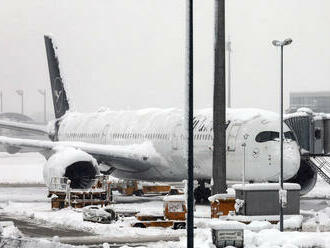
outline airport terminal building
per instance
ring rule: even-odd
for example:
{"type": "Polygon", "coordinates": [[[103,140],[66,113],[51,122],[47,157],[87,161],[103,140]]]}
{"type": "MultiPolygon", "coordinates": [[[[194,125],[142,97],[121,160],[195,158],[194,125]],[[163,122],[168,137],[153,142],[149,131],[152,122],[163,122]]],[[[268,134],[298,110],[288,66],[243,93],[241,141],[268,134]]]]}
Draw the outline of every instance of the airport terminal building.
{"type": "Polygon", "coordinates": [[[321,91],[319,92],[290,92],[290,107],[288,111],[289,113],[296,112],[296,110],[300,108],[305,107],[309,108],[313,110],[313,112],[319,113],[321,112],[326,113],[330,113],[330,91],[321,91]]]}

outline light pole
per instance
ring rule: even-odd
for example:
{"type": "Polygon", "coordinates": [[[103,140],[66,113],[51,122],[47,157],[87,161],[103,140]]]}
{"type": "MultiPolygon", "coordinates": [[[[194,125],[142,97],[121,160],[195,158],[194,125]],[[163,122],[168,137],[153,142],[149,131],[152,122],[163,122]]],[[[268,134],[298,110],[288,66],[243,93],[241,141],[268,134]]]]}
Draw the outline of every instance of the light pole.
{"type": "Polygon", "coordinates": [[[21,114],[24,114],[24,91],[22,90],[16,90],[16,92],[20,97],[21,95],[21,114]]]}
{"type": "Polygon", "coordinates": [[[38,91],[43,97],[44,112],[44,123],[45,123],[47,122],[46,117],[46,90],[44,89],[45,90],[39,89],[38,91]]]}
{"type": "MultiPolygon", "coordinates": [[[[272,43],[274,46],[282,48],[281,49],[281,58],[280,62],[281,66],[281,73],[280,94],[280,187],[282,192],[283,190],[283,47],[288,45],[292,43],[292,39],[288,38],[283,41],[273,40],[272,43]]],[[[282,233],[283,229],[283,205],[281,194],[279,194],[280,212],[280,230],[282,233]]]]}
{"type": "Polygon", "coordinates": [[[0,92],[0,105],[1,105],[0,110],[1,114],[3,111],[3,95],[1,90],[0,92]]]}
{"type": "Polygon", "coordinates": [[[186,64],[186,75],[187,99],[186,103],[187,119],[186,121],[188,138],[187,141],[187,165],[188,169],[187,173],[188,179],[187,192],[188,190],[187,201],[187,248],[194,248],[194,212],[194,178],[193,139],[193,7],[193,0],[186,0],[186,64]]]}

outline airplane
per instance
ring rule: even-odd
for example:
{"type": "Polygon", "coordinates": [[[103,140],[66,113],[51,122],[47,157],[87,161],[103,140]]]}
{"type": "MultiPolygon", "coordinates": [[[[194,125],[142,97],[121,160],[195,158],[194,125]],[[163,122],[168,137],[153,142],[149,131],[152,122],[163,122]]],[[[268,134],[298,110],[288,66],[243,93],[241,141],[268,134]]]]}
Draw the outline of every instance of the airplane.
{"type": "MultiPolygon", "coordinates": [[[[45,42],[55,115],[55,120],[49,123],[47,131],[44,127],[34,125],[24,126],[9,122],[0,122],[0,127],[13,128],[29,131],[34,130],[49,136],[50,141],[0,137],[0,143],[9,147],[34,149],[44,155],[47,160],[43,171],[46,185],[52,177],[67,177],[72,181],[71,188],[85,188],[89,186],[93,178],[102,172],[119,178],[149,181],[181,181],[187,178],[186,139],[184,124],[184,111],[177,109],[161,109],[153,108],[134,111],[114,111],[104,110],[94,113],[82,113],[70,112],[69,102],[61,75],[56,47],[51,36],[44,36],[45,42]]],[[[243,163],[245,163],[245,180],[251,182],[278,182],[280,173],[280,162],[279,115],[273,112],[257,109],[242,109],[227,109],[226,136],[227,180],[241,181],[243,163]]],[[[196,201],[206,200],[211,193],[209,188],[205,187],[205,183],[210,183],[212,176],[213,125],[212,109],[203,109],[195,112],[194,119],[194,177],[199,184],[194,191],[196,201]]],[[[284,181],[300,183],[302,195],[313,189],[318,174],[308,166],[300,157],[300,149],[293,132],[284,122],[284,181]]]]}

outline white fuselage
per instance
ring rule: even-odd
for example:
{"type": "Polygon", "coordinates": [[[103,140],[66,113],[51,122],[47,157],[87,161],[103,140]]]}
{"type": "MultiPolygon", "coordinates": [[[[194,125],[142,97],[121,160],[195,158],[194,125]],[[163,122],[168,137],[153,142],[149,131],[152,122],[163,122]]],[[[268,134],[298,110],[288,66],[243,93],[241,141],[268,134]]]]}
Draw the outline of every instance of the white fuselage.
{"type": "MultiPolygon", "coordinates": [[[[178,181],[187,178],[186,139],[186,134],[184,126],[184,113],[177,109],[146,109],[137,111],[106,111],[89,114],[67,113],[61,120],[58,136],[60,141],[77,141],[100,144],[119,145],[141,144],[150,141],[158,155],[152,168],[144,172],[136,173],[118,170],[114,170],[114,175],[124,178],[129,178],[141,180],[162,181],[178,181]]],[[[278,114],[256,109],[227,109],[227,118],[226,140],[227,148],[227,180],[241,180],[245,155],[245,180],[252,181],[278,181],[280,168],[280,146],[279,137],[271,138],[268,134],[278,134],[280,125],[278,114]],[[243,143],[247,144],[244,149],[243,143]],[[255,140],[257,136],[259,141],[255,140]]],[[[196,179],[210,179],[212,175],[213,123],[211,108],[195,112],[194,125],[194,174],[196,179]]],[[[284,178],[289,179],[297,173],[300,165],[300,157],[298,145],[293,139],[287,138],[284,142],[284,178]]],[[[284,124],[284,133],[292,131],[284,124]]]]}

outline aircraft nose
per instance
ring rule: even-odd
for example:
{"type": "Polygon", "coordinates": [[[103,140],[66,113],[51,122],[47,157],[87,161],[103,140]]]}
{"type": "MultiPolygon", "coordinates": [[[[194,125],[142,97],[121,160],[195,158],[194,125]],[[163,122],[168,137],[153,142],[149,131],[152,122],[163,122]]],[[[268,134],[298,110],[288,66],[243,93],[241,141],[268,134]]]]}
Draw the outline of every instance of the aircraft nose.
{"type": "Polygon", "coordinates": [[[283,175],[284,179],[289,179],[296,175],[299,169],[300,165],[300,153],[297,144],[294,142],[285,142],[283,145],[283,152],[284,150],[283,157],[283,162],[284,166],[283,171],[283,175]]]}

